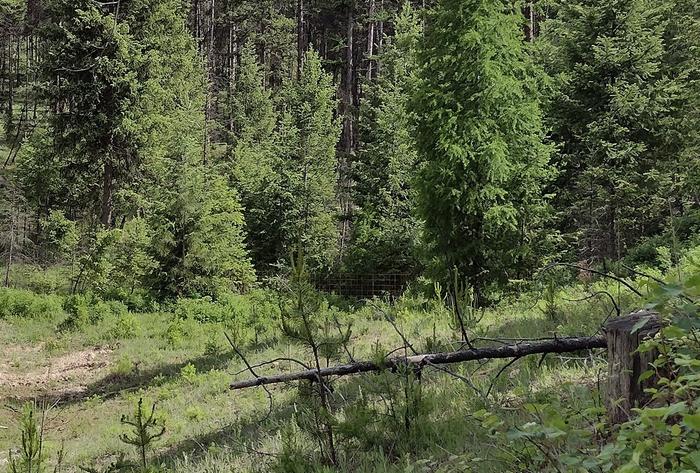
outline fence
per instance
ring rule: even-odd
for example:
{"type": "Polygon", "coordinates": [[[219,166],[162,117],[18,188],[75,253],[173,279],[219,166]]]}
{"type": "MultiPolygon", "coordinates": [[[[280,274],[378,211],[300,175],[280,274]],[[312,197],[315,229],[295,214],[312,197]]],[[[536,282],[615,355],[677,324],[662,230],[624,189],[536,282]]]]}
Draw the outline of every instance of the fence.
{"type": "MultiPolygon", "coordinates": [[[[398,297],[405,291],[409,283],[416,278],[413,274],[406,273],[338,273],[334,274],[310,274],[310,282],[320,291],[348,297],[366,298],[386,296],[398,297]]],[[[275,274],[259,274],[261,281],[267,277],[271,277],[275,274]]]]}
{"type": "Polygon", "coordinates": [[[413,278],[411,274],[395,273],[390,273],[386,274],[346,274],[324,275],[312,275],[311,280],[317,289],[324,292],[351,297],[370,298],[376,296],[390,295],[395,297],[401,295],[406,288],[408,284],[413,278]]]}

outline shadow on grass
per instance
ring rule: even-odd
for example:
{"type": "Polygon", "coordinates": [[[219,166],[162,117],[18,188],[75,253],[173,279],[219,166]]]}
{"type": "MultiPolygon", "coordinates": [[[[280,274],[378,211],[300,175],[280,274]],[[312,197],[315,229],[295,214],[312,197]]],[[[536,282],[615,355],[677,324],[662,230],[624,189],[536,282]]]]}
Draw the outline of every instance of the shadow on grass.
{"type": "Polygon", "coordinates": [[[207,432],[187,438],[160,451],[153,460],[153,464],[165,464],[173,467],[179,462],[186,458],[190,469],[195,468],[208,456],[215,452],[217,448],[226,448],[222,452],[228,453],[234,456],[257,455],[268,458],[274,456],[266,452],[262,452],[256,449],[257,442],[291,420],[295,411],[293,403],[285,402],[284,404],[274,403],[271,410],[252,413],[236,421],[207,432]]]}

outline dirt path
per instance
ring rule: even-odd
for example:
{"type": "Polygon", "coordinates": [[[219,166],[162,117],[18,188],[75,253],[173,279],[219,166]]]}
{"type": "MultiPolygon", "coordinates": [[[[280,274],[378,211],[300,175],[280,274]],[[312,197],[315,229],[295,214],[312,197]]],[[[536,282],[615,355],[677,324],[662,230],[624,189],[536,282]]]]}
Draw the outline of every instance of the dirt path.
{"type": "Polygon", "coordinates": [[[87,389],[87,385],[96,378],[110,363],[111,350],[97,347],[69,353],[56,357],[47,356],[42,359],[41,365],[24,371],[15,367],[23,357],[35,357],[42,349],[41,345],[29,347],[19,346],[12,346],[3,348],[0,353],[0,398],[28,398],[49,396],[53,398],[60,397],[70,397],[82,393],[87,389]]]}

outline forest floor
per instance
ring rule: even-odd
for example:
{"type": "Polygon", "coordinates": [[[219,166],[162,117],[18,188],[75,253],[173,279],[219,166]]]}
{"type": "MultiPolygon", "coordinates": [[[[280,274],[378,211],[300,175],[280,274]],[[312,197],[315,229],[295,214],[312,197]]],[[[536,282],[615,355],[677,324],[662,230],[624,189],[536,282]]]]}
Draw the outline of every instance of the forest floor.
{"type": "MultiPolygon", "coordinates": [[[[249,378],[241,361],[226,345],[223,325],[194,324],[185,337],[172,340],[173,315],[169,313],[134,314],[133,330],[126,336],[113,336],[115,320],[108,318],[78,331],[57,332],[59,320],[23,318],[0,320],[0,466],[19,444],[18,413],[26,402],[34,401],[46,408],[45,435],[47,450],[53,458],[62,444],[68,471],[77,471],[77,465],[106,465],[122,452],[134,455],[118,438],[125,430],[119,418],[133,412],[139,398],[157,405],[157,417],[165,423],[166,435],[155,445],[154,462],[175,471],[270,471],[301,406],[298,390],[289,386],[271,386],[272,407],[264,390],[255,388],[232,392],[227,389],[231,380],[249,378]]],[[[476,363],[465,363],[450,369],[471,379],[472,386],[438,370],[425,375],[423,394],[429,405],[423,443],[419,448],[425,461],[437,461],[473,449],[476,453],[482,449],[472,413],[487,404],[497,405],[508,418],[527,420],[520,407],[526,402],[543,397],[573,401],[594,396],[605,364],[599,355],[585,353],[568,356],[522,359],[499,377],[486,401],[479,399],[505,362],[486,363],[475,373],[476,363]]],[[[611,311],[604,301],[561,304],[561,317],[546,317],[535,299],[526,299],[486,311],[471,332],[485,338],[520,338],[593,334],[611,311]]],[[[423,300],[422,304],[408,304],[399,313],[396,324],[419,351],[436,350],[436,340],[451,340],[458,336],[443,313],[435,313],[423,300]]],[[[368,358],[381,345],[385,353],[402,344],[398,333],[368,304],[348,313],[354,324],[350,347],[356,359],[368,358]]],[[[343,456],[343,471],[406,471],[407,457],[392,452],[401,450],[400,445],[383,444],[383,454],[367,450],[355,441],[343,456]]],[[[268,340],[244,351],[251,364],[286,356],[309,360],[303,349],[281,338],[268,340]]],[[[347,420],[354,401],[381,379],[368,374],[336,381],[339,409],[347,420]]],[[[291,362],[282,361],[257,369],[262,375],[298,370],[291,362]]],[[[500,471],[485,464],[475,471],[500,471]]],[[[385,425],[378,433],[387,442],[385,425]]],[[[314,443],[298,433],[300,441],[314,443]]]]}

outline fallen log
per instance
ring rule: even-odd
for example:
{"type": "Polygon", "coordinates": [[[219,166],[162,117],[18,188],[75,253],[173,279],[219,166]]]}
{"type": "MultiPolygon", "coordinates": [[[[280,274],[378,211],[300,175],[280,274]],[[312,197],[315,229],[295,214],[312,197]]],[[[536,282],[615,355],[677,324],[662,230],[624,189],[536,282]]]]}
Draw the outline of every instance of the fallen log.
{"type": "Polygon", "coordinates": [[[563,353],[607,347],[606,337],[601,335],[589,337],[575,337],[557,338],[539,341],[524,342],[494,347],[478,348],[448,352],[422,354],[405,357],[397,357],[386,359],[381,365],[371,361],[363,361],[319,369],[311,369],[298,372],[257,377],[252,379],[234,382],[230,384],[230,389],[235,390],[258,386],[302,380],[316,381],[319,377],[338,376],[343,376],[352,374],[395,369],[403,366],[418,367],[429,365],[438,365],[486,359],[518,358],[532,354],[563,353]]]}

